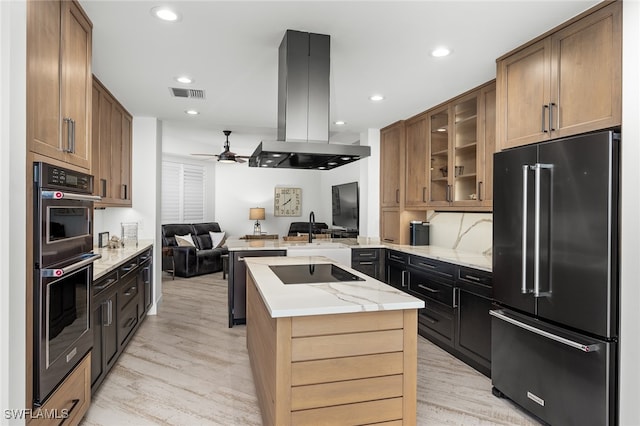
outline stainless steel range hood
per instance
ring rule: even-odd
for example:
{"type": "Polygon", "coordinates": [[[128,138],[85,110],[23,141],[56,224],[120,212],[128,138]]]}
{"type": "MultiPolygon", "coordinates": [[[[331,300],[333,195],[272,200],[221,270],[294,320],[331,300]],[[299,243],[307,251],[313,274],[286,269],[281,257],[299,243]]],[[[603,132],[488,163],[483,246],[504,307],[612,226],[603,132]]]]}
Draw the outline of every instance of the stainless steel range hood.
{"type": "Polygon", "coordinates": [[[327,170],[370,156],[370,147],[366,146],[329,143],[329,113],[330,37],[326,35],[287,30],[279,48],[278,117],[278,126],[277,141],[262,141],[249,160],[249,167],[286,168],[327,170]]]}

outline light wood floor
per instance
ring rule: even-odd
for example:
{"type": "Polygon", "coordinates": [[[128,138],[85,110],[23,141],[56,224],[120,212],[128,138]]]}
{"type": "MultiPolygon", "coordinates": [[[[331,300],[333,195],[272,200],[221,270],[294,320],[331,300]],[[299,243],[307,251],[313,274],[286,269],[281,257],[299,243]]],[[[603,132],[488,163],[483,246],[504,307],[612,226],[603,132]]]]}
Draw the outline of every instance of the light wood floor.
{"type": "MultiPolygon", "coordinates": [[[[81,425],[260,425],[261,421],[249,364],[245,340],[245,326],[227,327],[227,284],[219,273],[187,279],[176,278],[174,282],[164,274],[163,301],[157,316],[148,316],[94,397],[90,409],[81,425]]],[[[540,424],[508,401],[493,396],[489,379],[419,336],[418,350],[418,425],[536,425],[540,424]]]]}

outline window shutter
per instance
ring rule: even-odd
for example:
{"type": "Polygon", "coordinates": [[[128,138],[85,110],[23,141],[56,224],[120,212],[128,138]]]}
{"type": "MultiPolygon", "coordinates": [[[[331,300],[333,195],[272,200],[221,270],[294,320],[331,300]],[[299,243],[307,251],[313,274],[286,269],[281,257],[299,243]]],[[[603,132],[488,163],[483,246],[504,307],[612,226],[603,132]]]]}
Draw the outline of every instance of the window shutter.
{"type": "Polygon", "coordinates": [[[195,223],[204,221],[204,193],[205,171],[204,167],[196,165],[179,163],[167,161],[163,161],[162,168],[162,223],[195,223]]]}

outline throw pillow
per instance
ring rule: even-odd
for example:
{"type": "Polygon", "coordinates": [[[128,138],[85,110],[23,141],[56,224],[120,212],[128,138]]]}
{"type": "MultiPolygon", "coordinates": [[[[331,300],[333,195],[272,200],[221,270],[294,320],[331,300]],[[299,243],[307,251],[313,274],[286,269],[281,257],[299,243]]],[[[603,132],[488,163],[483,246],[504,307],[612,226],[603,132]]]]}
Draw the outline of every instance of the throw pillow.
{"type": "Polygon", "coordinates": [[[195,247],[195,244],[192,237],[190,233],[189,234],[180,236],[181,235],[176,235],[174,236],[179,247],[180,246],[188,246],[195,247]]]}
{"type": "Polygon", "coordinates": [[[213,232],[209,231],[209,233],[212,243],[212,248],[216,248],[221,247],[224,243],[226,239],[226,232],[213,232]]]}

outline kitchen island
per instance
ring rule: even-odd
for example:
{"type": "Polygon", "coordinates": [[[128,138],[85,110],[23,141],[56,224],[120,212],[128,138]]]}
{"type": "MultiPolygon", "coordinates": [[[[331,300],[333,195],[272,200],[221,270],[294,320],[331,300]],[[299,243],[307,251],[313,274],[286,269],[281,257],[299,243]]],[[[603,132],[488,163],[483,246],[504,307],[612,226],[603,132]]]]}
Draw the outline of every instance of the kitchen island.
{"type": "Polygon", "coordinates": [[[266,257],[246,258],[247,270],[247,345],[264,425],[364,424],[390,422],[385,424],[416,424],[417,310],[424,307],[424,302],[343,265],[341,271],[362,280],[310,283],[284,283],[271,267],[290,265],[305,265],[312,272],[334,263],[325,257],[266,257]]]}

